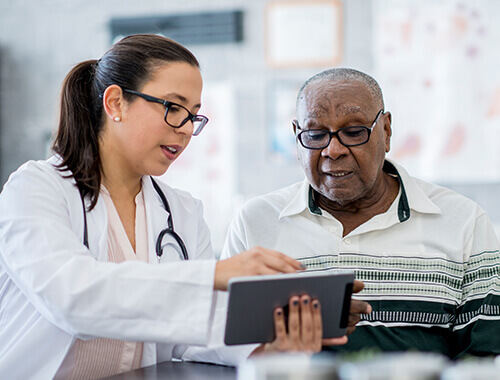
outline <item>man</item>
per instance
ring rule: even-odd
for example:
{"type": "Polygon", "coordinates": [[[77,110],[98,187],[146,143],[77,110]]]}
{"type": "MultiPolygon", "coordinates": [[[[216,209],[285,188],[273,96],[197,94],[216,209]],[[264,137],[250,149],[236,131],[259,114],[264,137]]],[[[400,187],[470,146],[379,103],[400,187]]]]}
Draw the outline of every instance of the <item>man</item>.
{"type": "Polygon", "coordinates": [[[297,119],[292,124],[297,140],[298,157],[307,180],[247,202],[231,225],[222,255],[226,258],[256,245],[281,251],[304,263],[309,270],[347,269],[355,271],[357,278],[365,283],[365,288],[358,297],[370,303],[374,311],[362,317],[347,345],[330,348],[336,351],[354,351],[371,348],[387,351],[422,350],[442,353],[454,358],[468,354],[481,355],[500,354],[500,309],[499,246],[489,218],[477,204],[447,189],[412,178],[403,168],[385,158],[390,149],[391,127],[391,114],[385,111],[381,88],[372,77],[353,69],[331,69],[318,74],[306,81],[299,92],[296,105],[297,119]]]}

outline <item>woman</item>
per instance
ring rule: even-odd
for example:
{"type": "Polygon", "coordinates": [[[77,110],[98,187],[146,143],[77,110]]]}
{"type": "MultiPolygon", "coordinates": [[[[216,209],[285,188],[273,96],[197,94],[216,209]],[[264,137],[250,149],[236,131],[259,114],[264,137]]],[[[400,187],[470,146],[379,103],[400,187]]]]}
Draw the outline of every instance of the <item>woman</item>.
{"type": "MultiPolygon", "coordinates": [[[[125,38],[116,44],[101,59],[79,63],[68,75],[63,84],[59,125],[54,147],[55,156],[45,161],[28,162],[12,174],[0,197],[0,377],[21,378],[93,378],[106,376],[182,356],[183,349],[175,344],[205,345],[209,337],[214,307],[214,290],[225,290],[229,278],[235,276],[298,271],[300,263],[278,252],[257,248],[217,263],[212,254],[209,231],[202,217],[202,205],[186,192],[175,190],[150,176],[162,175],[184,150],[193,135],[198,135],[208,120],[199,114],[202,83],[198,61],[187,49],[169,39],[153,35],[136,35],[125,38]]],[[[288,339],[281,309],[275,313],[275,322],[280,334],[275,342],[259,347],[256,351],[299,349],[316,351],[322,346],[319,308],[312,307],[305,296],[291,312],[304,320],[302,328],[315,325],[320,334],[306,336],[299,342],[288,339]]],[[[344,343],[342,338],[327,343],[344,343]]]]}

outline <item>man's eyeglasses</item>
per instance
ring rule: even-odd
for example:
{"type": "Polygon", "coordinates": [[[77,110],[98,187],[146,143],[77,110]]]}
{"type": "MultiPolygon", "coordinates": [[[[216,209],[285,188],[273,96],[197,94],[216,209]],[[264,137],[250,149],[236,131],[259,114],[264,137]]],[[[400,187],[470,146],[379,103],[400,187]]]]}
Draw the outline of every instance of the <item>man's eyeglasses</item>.
{"type": "Polygon", "coordinates": [[[188,109],[181,105],[173,102],[158,98],[139,92],[127,89],[123,89],[124,92],[138,96],[149,102],[160,103],[166,107],[164,119],[168,125],[174,128],[179,128],[189,121],[193,122],[193,135],[195,136],[199,135],[208,121],[207,117],[203,115],[193,115],[188,109]]]}
{"type": "MultiPolygon", "coordinates": [[[[349,147],[362,145],[368,142],[372,131],[376,125],[381,115],[385,114],[382,109],[381,109],[370,127],[364,126],[354,126],[344,127],[334,132],[321,129],[316,129],[302,130],[298,133],[297,138],[303,147],[309,149],[317,149],[317,150],[326,148],[330,143],[333,136],[336,136],[339,142],[344,146],[349,147]]],[[[301,129],[296,119],[293,122],[296,128],[301,129]]]]}

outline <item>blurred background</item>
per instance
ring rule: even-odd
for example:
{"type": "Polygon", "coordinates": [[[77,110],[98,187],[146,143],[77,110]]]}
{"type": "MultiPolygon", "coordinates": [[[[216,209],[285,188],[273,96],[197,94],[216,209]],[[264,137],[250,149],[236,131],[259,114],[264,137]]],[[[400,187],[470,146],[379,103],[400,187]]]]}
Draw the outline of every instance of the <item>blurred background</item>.
{"type": "Polygon", "coordinates": [[[393,115],[393,137],[390,157],[401,163],[414,176],[450,187],[476,201],[487,211],[500,233],[500,44],[500,1],[474,0],[152,0],[141,2],[128,0],[0,0],[0,188],[7,181],[9,174],[26,160],[48,158],[58,112],[58,99],[61,82],[72,66],[83,60],[100,57],[113,42],[130,33],[160,33],[187,46],[199,59],[205,83],[202,111],[211,121],[201,135],[192,139],[191,145],[164,177],[173,186],[189,191],[204,202],[206,219],[212,231],[215,253],[220,253],[228,225],[238,208],[247,199],[299,181],[303,175],[296,158],[294,138],[290,123],[294,116],[295,97],[301,84],[312,75],[331,67],[350,67],[366,72],[379,81],[385,97],[386,108],[393,115]]]}

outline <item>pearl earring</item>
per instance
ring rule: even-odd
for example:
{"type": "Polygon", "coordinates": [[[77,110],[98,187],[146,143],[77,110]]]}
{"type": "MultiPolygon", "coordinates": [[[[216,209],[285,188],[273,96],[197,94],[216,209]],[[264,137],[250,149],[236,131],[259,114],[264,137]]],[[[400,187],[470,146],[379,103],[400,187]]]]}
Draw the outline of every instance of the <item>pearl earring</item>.
{"type": "Polygon", "coordinates": [[[114,117],[114,121],[117,122],[119,122],[121,120],[120,117],[114,117]]]}

